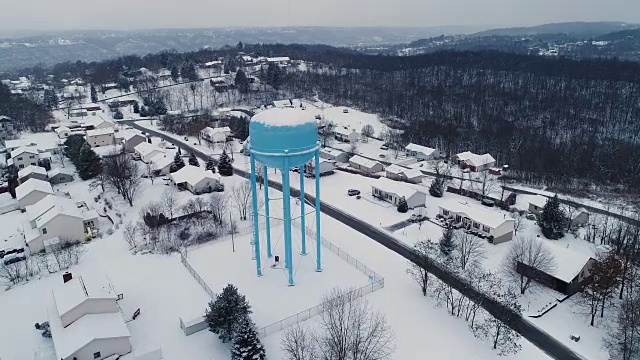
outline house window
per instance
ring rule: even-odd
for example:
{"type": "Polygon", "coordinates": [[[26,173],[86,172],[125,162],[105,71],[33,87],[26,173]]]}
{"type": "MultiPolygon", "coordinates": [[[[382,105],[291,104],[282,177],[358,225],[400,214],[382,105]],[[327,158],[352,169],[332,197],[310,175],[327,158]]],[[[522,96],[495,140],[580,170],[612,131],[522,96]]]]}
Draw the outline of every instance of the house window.
{"type": "Polygon", "coordinates": [[[19,168],[23,169],[21,168],[24,168],[24,166],[25,165],[21,164],[20,163],[19,168]]]}
{"type": "Polygon", "coordinates": [[[486,226],[483,226],[482,230],[484,231],[482,232],[489,233],[490,233],[490,228],[486,226]]]}
{"type": "Polygon", "coordinates": [[[22,160],[22,157],[18,157],[17,160],[20,161],[22,160]]]}
{"type": "Polygon", "coordinates": [[[460,215],[456,215],[456,222],[458,222],[458,223],[462,221],[462,217],[460,215]]]}
{"type": "Polygon", "coordinates": [[[449,211],[444,209],[442,211],[443,215],[447,216],[449,215],[449,211]]]}
{"type": "Polygon", "coordinates": [[[46,228],[42,228],[42,232],[43,234],[47,234],[47,229],[46,228]]]}
{"type": "Polygon", "coordinates": [[[100,352],[96,352],[93,354],[93,358],[96,359],[97,359],[101,358],[101,354],[100,352]]]}
{"type": "Polygon", "coordinates": [[[475,222],[473,222],[473,227],[477,229],[481,228],[480,227],[480,224],[475,222]]]}
{"type": "Polygon", "coordinates": [[[29,156],[30,159],[34,159],[36,157],[32,155],[29,156]]]}

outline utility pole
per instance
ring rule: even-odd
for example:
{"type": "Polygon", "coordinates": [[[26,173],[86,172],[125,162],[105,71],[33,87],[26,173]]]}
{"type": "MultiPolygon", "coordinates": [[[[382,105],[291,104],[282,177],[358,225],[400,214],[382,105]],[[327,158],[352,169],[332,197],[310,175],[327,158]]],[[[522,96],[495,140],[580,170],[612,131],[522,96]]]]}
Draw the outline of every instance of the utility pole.
{"type": "Polygon", "coordinates": [[[232,246],[232,251],[235,252],[234,232],[233,226],[233,222],[231,212],[229,213],[230,221],[229,225],[230,223],[232,246]]]}

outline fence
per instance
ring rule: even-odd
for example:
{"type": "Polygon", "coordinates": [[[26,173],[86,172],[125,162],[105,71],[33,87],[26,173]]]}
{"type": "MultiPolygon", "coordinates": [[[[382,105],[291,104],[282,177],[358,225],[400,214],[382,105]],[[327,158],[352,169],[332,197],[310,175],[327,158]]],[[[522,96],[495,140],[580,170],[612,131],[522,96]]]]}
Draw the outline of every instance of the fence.
{"type": "Polygon", "coordinates": [[[200,276],[192,267],[188,262],[186,256],[186,252],[182,252],[180,253],[181,261],[182,263],[192,276],[200,285],[211,298],[214,299],[216,298],[216,295],[212,290],[200,276]]]}

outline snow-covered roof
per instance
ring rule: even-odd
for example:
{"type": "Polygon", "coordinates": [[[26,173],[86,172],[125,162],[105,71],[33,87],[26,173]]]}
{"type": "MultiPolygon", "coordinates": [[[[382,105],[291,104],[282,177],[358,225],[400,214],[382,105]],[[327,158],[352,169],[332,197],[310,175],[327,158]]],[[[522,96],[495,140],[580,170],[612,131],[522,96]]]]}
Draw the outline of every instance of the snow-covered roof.
{"type": "Polygon", "coordinates": [[[18,172],[18,178],[22,178],[31,174],[35,174],[46,175],[47,173],[45,169],[45,168],[38,166],[30,165],[22,169],[18,172]]]}
{"type": "Polygon", "coordinates": [[[405,169],[401,172],[408,178],[406,179],[413,179],[421,177],[424,177],[424,175],[421,170],[420,170],[417,168],[413,168],[409,169],[405,169]]]}
{"type": "Polygon", "coordinates": [[[550,241],[545,241],[541,239],[537,241],[544,241],[546,247],[553,253],[555,260],[555,269],[549,273],[556,278],[568,283],[570,282],[578,275],[593,256],[569,249],[565,247],[557,245],[550,241]]]}
{"type": "Polygon", "coordinates": [[[21,146],[11,152],[11,157],[13,158],[20,155],[24,153],[28,153],[36,155],[38,154],[38,149],[34,146],[21,146]]]}
{"type": "Polygon", "coordinates": [[[90,299],[111,299],[116,300],[117,296],[110,282],[106,276],[92,275],[85,274],[84,276],[78,276],[58,287],[53,290],[53,294],[58,314],[62,316],[80,305],[90,299]]]}
{"type": "Polygon", "coordinates": [[[55,130],[56,133],[59,134],[63,132],[69,132],[71,131],[70,128],[69,128],[65,126],[62,126],[56,129],[55,130]]]}
{"type": "Polygon", "coordinates": [[[130,141],[132,138],[137,137],[141,137],[146,140],[146,137],[143,135],[139,133],[132,131],[128,131],[130,132],[121,132],[121,134],[122,138],[126,141],[130,141]]]}
{"type": "Polygon", "coordinates": [[[540,195],[519,195],[517,196],[522,196],[526,198],[526,201],[530,204],[532,204],[537,207],[542,208],[547,204],[548,198],[544,196],[540,195]]]}
{"type": "Polygon", "coordinates": [[[270,62],[279,62],[290,61],[290,58],[288,57],[267,57],[267,61],[270,62]]]}
{"type": "Polygon", "coordinates": [[[154,170],[158,170],[163,169],[168,166],[172,164],[174,161],[173,157],[167,155],[163,153],[164,154],[159,154],[153,157],[150,161],[152,164],[154,170]]]}
{"type": "Polygon", "coordinates": [[[345,136],[350,136],[351,134],[355,132],[355,130],[353,129],[348,129],[342,126],[338,126],[334,128],[334,133],[339,134],[345,136]]]}
{"type": "Polygon", "coordinates": [[[155,151],[164,153],[165,151],[157,146],[146,142],[143,142],[134,147],[134,150],[144,157],[150,154],[155,151]]]}
{"type": "Polygon", "coordinates": [[[495,229],[504,223],[509,221],[513,222],[515,220],[510,217],[493,210],[469,203],[463,203],[456,201],[452,201],[439,205],[439,207],[454,213],[464,215],[474,221],[481,224],[495,229]]]}
{"type": "Polygon", "coordinates": [[[352,162],[360,166],[362,166],[370,169],[374,167],[376,164],[380,164],[379,162],[365,158],[359,155],[355,155],[349,159],[349,162],[352,162]]]}
{"type": "Polygon", "coordinates": [[[25,139],[18,139],[14,140],[6,140],[5,143],[5,148],[6,148],[10,150],[16,149],[25,146],[29,146],[33,145],[35,146],[36,144],[32,142],[25,139]]]}
{"type": "Polygon", "coordinates": [[[52,194],[53,190],[49,182],[33,178],[31,178],[17,187],[16,188],[16,199],[20,200],[35,191],[52,194]]]}
{"type": "Polygon", "coordinates": [[[273,105],[277,108],[288,108],[295,107],[300,108],[301,103],[300,99],[287,99],[283,100],[275,100],[273,101],[273,105]]]}
{"type": "Polygon", "coordinates": [[[385,168],[385,171],[394,174],[399,175],[403,173],[406,169],[396,164],[392,164],[385,168]]]}
{"type": "Polygon", "coordinates": [[[472,165],[476,166],[480,166],[495,162],[495,159],[488,153],[480,155],[467,151],[456,155],[459,160],[464,161],[472,165]]]}
{"type": "Polygon", "coordinates": [[[86,131],[86,135],[87,137],[100,136],[105,135],[114,134],[115,132],[113,128],[101,128],[103,129],[88,130],[86,131]]]}
{"type": "Polygon", "coordinates": [[[220,174],[214,174],[210,171],[208,171],[203,168],[190,165],[187,165],[179,170],[169,175],[173,182],[177,184],[184,183],[190,184],[194,186],[201,182],[202,180],[206,179],[210,179],[220,181],[220,174]]]}
{"type": "Polygon", "coordinates": [[[333,148],[326,147],[319,150],[321,151],[319,152],[334,156],[339,156],[345,153],[345,151],[333,148]]]}
{"type": "Polygon", "coordinates": [[[226,126],[225,127],[221,127],[215,128],[208,127],[204,128],[201,132],[210,136],[212,136],[216,134],[228,134],[231,132],[230,127],[226,126]]]}
{"type": "Polygon", "coordinates": [[[394,194],[399,197],[403,197],[406,199],[408,199],[417,193],[422,193],[424,192],[413,187],[408,184],[402,182],[396,181],[384,177],[380,177],[382,178],[372,180],[371,185],[376,188],[386,193],[394,194]]]}
{"type": "Polygon", "coordinates": [[[424,154],[427,156],[431,155],[436,150],[432,148],[412,143],[410,143],[404,148],[408,151],[412,151],[424,154]]]}
{"type": "Polygon", "coordinates": [[[215,61],[211,61],[204,64],[206,66],[210,66],[222,64],[222,62],[217,60],[213,60],[215,61]]]}
{"type": "Polygon", "coordinates": [[[76,216],[80,213],[75,202],[70,199],[50,194],[45,197],[33,205],[26,206],[26,213],[28,221],[35,221],[38,223],[42,223],[42,216],[47,213],[51,212],[49,216],[47,216],[47,221],[51,219],[51,214],[64,213],[70,213],[76,216]],[[53,208],[59,207],[61,208],[57,210],[53,208]]]}
{"type": "Polygon", "coordinates": [[[63,202],[59,201],[55,205],[34,219],[36,228],[40,228],[45,225],[58,216],[65,216],[83,219],[83,216],[74,201],[67,202],[63,202]]]}
{"type": "Polygon", "coordinates": [[[253,116],[250,122],[255,122],[263,124],[267,126],[295,126],[313,123],[315,126],[316,122],[315,115],[310,111],[299,108],[274,108],[260,112],[253,116]]]}

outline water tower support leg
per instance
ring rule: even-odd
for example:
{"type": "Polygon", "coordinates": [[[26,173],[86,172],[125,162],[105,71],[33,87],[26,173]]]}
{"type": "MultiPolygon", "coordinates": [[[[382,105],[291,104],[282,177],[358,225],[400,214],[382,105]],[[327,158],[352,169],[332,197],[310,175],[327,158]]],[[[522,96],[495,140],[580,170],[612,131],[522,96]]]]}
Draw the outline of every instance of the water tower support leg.
{"type": "Polygon", "coordinates": [[[320,162],[319,151],[316,151],[315,156],[315,185],[316,189],[315,200],[316,229],[316,245],[317,265],[316,272],[322,272],[321,261],[321,235],[320,214],[321,216],[320,207],[320,168],[319,164],[320,162]]]}
{"type": "Polygon", "coordinates": [[[256,266],[257,276],[262,276],[261,263],[260,251],[259,232],[259,221],[258,206],[257,193],[255,169],[255,159],[253,154],[250,155],[251,175],[252,197],[252,203],[254,234],[254,238],[256,266]]]}
{"type": "Polygon", "coordinates": [[[270,229],[270,210],[269,197],[268,174],[268,170],[265,164],[263,168],[264,186],[265,212],[266,230],[266,240],[267,252],[268,258],[272,258],[271,234],[270,229]]]}
{"type": "Polygon", "coordinates": [[[291,228],[291,215],[290,204],[291,200],[290,195],[290,173],[288,165],[289,162],[287,156],[284,159],[284,168],[282,169],[283,191],[284,226],[285,244],[285,255],[286,267],[288,271],[289,286],[294,286],[293,272],[292,257],[291,228]]]}
{"type": "Polygon", "coordinates": [[[306,244],[306,223],[305,200],[305,167],[301,165],[300,172],[300,192],[301,214],[301,255],[307,255],[306,244]]]}

